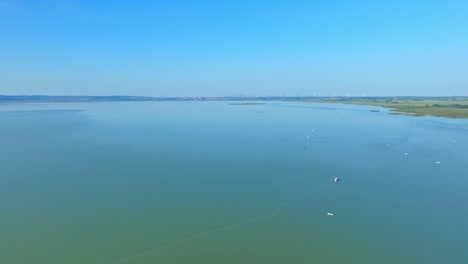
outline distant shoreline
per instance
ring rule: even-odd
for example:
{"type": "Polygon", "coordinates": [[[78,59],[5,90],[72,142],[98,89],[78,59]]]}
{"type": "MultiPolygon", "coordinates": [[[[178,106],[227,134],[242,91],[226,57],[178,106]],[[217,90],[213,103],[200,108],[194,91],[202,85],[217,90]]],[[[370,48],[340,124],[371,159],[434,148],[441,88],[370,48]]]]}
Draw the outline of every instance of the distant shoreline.
{"type": "Polygon", "coordinates": [[[266,103],[262,102],[243,102],[241,103],[229,103],[229,105],[247,105],[245,106],[252,105],[263,105],[266,103]]]}
{"type": "Polygon", "coordinates": [[[449,101],[468,101],[468,96],[453,96],[449,97],[437,96],[428,97],[422,96],[400,96],[356,97],[315,96],[207,96],[195,97],[191,96],[187,97],[162,97],[140,96],[115,95],[105,96],[65,96],[43,95],[0,95],[0,102],[55,102],[104,102],[127,101],[295,101],[331,103],[342,103],[365,102],[373,103],[374,102],[387,102],[393,100],[399,100],[422,101],[426,100],[449,101]]]}
{"type": "Polygon", "coordinates": [[[468,118],[468,96],[454,96],[446,97],[440,96],[426,97],[422,96],[376,97],[339,97],[295,96],[263,96],[259,97],[253,96],[190,97],[159,97],[137,96],[124,96],[120,95],[112,96],[60,96],[38,95],[0,95],[0,103],[55,103],[78,102],[139,102],[162,101],[245,101],[241,103],[235,105],[259,105],[266,101],[304,102],[327,103],[337,103],[378,106],[391,109],[389,114],[400,114],[416,116],[433,116],[453,118],[468,118]],[[246,101],[257,101],[255,102],[245,102],[246,101]]]}
{"type": "MultiPolygon", "coordinates": [[[[415,116],[431,116],[453,118],[468,118],[468,98],[462,98],[449,100],[447,99],[444,100],[432,98],[426,98],[417,100],[411,99],[410,100],[406,99],[387,98],[384,100],[380,99],[376,100],[365,100],[333,101],[308,101],[311,102],[316,102],[320,103],[324,102],[333,103],[340,103],[362,105],[366,105],[377,106],[390,109],[389,114],[415,116]]],[[[378,112],[375,110],[371,110],[371,112],[378,112]]]]}

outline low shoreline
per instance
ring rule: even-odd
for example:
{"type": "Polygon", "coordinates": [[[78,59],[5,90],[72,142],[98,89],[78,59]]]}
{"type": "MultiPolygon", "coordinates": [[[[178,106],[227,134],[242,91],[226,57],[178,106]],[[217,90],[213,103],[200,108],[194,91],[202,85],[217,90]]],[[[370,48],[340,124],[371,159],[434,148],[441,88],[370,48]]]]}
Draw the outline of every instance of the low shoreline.
{"type": "Polygon", "coordinates": [[[345,97],[289,96],[225,96],[203,97],[157,97],[116,95],[108,96],[61,96],[39,95],[0,95],[0,105],[3,103],[55,103],[78,102],[140,102],[163,101],[220,101],[233,102],[229,105],[259,105],[273,101],[296,102],[335,103],[377,106],[390,109],[390,114],[401,114],[417,116],[431,116],[453,118],[468,118],[468,96],[445,97],[441,96],[437,97],[411,96],[389,97],[345,97]]]}
{"type": "Polygon", "coordinates": [[[447,100],[385,100],[387,101],[379,100],[314,100],[312,101],[303,101],[306,102],[331,103],[337,103],[361,105],[366,105],[377,106],[390,109],[389,114],[417,116],[430,116],[452,118],[459,118],[468,119],[468,100],[455,100],[451,101],[447,100]]]}

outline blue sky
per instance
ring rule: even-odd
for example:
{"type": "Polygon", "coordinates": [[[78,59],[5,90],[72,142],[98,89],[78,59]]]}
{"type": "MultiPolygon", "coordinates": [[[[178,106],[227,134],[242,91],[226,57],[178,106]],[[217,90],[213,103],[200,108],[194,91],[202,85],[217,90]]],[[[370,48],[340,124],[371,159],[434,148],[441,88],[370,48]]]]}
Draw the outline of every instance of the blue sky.
{"type": "Polygon", "coordinates": [[[176,0],[158,1],[50,0],[37,1],[15,0],[0,0],[0,94],[106,95],[117,94],[163,96],[293,95],[468,95],[468,5],[468,1],[395,0],[391,1],[360,0],[300,1],[251,0],[223,1],[180,1],[176,0]]]}

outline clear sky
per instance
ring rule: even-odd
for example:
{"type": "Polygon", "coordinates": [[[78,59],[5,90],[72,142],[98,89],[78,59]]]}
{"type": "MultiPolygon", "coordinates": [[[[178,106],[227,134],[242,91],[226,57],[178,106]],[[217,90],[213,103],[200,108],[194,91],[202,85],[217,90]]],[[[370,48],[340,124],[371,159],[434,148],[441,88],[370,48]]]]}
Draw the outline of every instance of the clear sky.
{"type": "Polygon", "coordinates": [[[468,0],[431,0],[332,0],[312,1],[239,0],[231,1],[198,0],[126,1],[104,0],[0,0],[0,94],[105,95],[196,96],[263,95],[445,95],[468,95],[468,0]]]}

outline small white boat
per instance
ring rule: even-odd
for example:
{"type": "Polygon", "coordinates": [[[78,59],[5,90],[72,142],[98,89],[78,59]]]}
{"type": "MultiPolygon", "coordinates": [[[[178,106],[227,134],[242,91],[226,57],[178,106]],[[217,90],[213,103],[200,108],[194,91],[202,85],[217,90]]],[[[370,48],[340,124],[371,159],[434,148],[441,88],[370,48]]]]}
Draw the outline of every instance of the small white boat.
{"type": "Polygon", "coordinates": [[[326,214],[329,216],[334,216],[334,214],[329,212],[326,214]]]}
{"type": "Polygon", "coordinates": [[[434,162],[437,164],[438,164],[442,163],[439,161],[434,162]]]}
{"type": "Polygon", "coordinates": [[[337,182],[341,179],[338,178],[334,178],[334,182],[337,182]]]}

